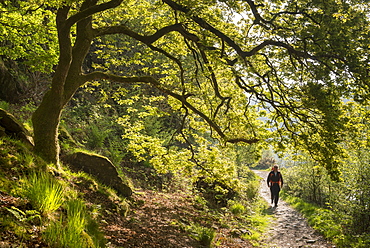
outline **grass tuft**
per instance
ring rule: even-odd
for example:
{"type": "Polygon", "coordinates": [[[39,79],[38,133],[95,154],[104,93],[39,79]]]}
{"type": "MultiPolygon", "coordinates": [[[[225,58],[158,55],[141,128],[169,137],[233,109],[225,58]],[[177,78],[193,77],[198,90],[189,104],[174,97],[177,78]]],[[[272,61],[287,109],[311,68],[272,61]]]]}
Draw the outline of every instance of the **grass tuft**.
{"type": "Polygon", "coordinates": [[[54,222],[50,224],[44,233],[44,238],[47,243],[53,247],[59,247],[64,248],[71,247],[78,248],[99,247],[99,245],[94,244],[93,238],[86,232],[87,220],[86,215],[85,217],[86,208],[83,201],[79,199],[74,199],[66,202],[66,208],[67,212],[66,216],[61,215],[60,221],[54,222]]]}
{"type": "Polygon", "coordinates": [[[187,229],[192,232],[191,237],[192,237],[198,241],[199,241],[200,245],[204,247],[213,247],[214,240],[217,234],[215,230],[211,228],[205,227],[198,224],[191,224],[187,229]]]}
{"type": "Polygon", "coordinates": [[[46,172],[35,172],[25,178],[23,187],[25,196],[28,198],[32,206],[43,214],[46,215],[50,214],[55,211],[63,204],[64,200],[64,188],[62,184],[56,179],[46,172]]]}
{"type": "Polygon", "coordinates": [[[230,206],[230,211],[235,215],[239,215],[243,214],[246,210],[244,205],[240,203],[236,203],[230,206]]]}

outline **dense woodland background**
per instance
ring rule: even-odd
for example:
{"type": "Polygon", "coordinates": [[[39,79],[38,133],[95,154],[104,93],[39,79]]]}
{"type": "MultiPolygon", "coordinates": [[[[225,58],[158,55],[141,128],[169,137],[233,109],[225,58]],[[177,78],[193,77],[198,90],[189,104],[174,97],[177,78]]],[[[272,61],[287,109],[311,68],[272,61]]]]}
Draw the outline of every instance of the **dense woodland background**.
{"type": "MultiPolygon", "coordinates": [[[[12,1],[2,0],[0,6],[0,107],[13,115],[30,133],[34,141],[34,147],[24,147],[4,130],[1,142],[1,230],[4,244],[14,242],[23,247],[35,243],[41,246],[66,247],[74,241],[77,247],[106,247],[99,225],[105,217],[98,204],[82,196],[83,189],[77,181],[99,182],[85,174],[74,174],[60,158],[80,151],[102,155],[112,162],[121,176],[129,178],[133,192],[152,190],[160,192],[187,192],[213,217],[202,226],[182,223],[176,226],[204,246],[222,244],[214,227],[226,225],[232,215],[236,225],[227,227],[250,244],[257,242],[265,208],[258,197],[258,181],[250,169],[268,169],[277,162],[285,178],[284,194],[288,201],[298,202],[316,228],[340,247],[368,247],[370,243],[370,213],[369,100],[370,46],[369,3],[365,1],[251,1],[99,1],[95,0],[75,1],[12,1]],[[43,187],[49,187],[55,205],[49,209],[34,196],[47,191],[43,187]],[[31,192],[26,189],[40,181],[41,187],[31,192]],[[53,228],[64,229],[66,233],[53,233],[53,228]],[[29,234],[32,225],[38,230],[29,234]]],[[[138,199],[119,196],[113,191],[96,186],[112,203],[118,214],[124,216],[138,204],[138,199]]]]}

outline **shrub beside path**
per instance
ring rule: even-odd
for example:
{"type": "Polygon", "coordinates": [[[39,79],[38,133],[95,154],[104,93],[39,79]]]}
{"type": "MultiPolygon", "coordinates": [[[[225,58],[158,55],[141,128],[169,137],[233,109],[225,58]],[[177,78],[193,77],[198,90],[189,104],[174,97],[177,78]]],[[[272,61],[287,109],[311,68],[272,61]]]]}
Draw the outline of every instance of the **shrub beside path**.
{"type": "MultiPolygon", "coordinates": [[[[270,224],[270,228],[266,233],[263,239],[264,247],[273,248],[292,248],[309,247],[324,248],[335,247],[322,236],[309,226],[305,218],[297,211],[291,207],[285,202],[280,199],[278,207],[274,208],[271,204],[268,210],[274,218],[270,224]]],[[[267,171],[263,171],[253,170],[257,175],[261,177],[260,195],[270,204],[271,202],[270,191],[266,184],[266,180],[268,173],[267,171]]]]}

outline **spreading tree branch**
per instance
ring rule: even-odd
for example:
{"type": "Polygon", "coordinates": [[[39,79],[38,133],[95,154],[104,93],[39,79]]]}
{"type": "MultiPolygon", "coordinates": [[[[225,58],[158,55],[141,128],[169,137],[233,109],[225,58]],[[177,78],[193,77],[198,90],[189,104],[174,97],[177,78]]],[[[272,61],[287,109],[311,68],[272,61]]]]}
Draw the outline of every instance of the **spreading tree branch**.
{"type": "Polygon", "coordinates": [[[68,18],[66,24],[69,28],[71,27],[78,22],[97,13],[102,12],[106,10],[118,7],[123,1],[124,0],[112,0],[108,2],[100,4],[97,5],[98,0],[84,0],[86,1],[82,4],[91,6],[75,14],[68,18]]]}
{"type": "Polygon", "coordinates": [[[88,74],[82,75],[81,77],[84,82],[96,80],[101,80],[103,79],[123,83],[138,83],[140,82],[149,84],[155,87],[161,91],[173,97],[178,100],[186,107],[206,121],[217,133],[225,142],[229,142],[233,143],[238,142],[243,142],[251,144],[258,142],[258,139],[250,139],[250,140],[243,138],[232,139],[228,139],[219,126],[210,118],[186,100],[193,94],[180,95],[170,90],[165,88],[156,78],[150,76],[132,77],[127,77],[101,72],[93,72],[88,74]]]}
{"type": "MultiPolygon", "coordinates": [[[[227,35],[221,31],[214,27],[202,18],[192,14],[190,9],[171,0],[162,0],[167,4],[173,9],[179,11],[189,15],[191,19],[203,28],[211,32],[218,37],[227,43],[230,47],[234,49],[237,54],[242,58],[245,59],[254,55],[261,50],[268,46],[274,46],[281,47],[287,49],[291,53],[299,57],[317,59],[316,57],[306,52],[296,50],[290,45],[286,43],[278,41],[271,40],[267,40],[256,46],[250,51],[245,51],[232,39],[227,35]]],[[[261,20],[263,19],[260,17],[258,18],[261,20]]],[[[260,15],[258,13],[257,17],[260,15]]]]}

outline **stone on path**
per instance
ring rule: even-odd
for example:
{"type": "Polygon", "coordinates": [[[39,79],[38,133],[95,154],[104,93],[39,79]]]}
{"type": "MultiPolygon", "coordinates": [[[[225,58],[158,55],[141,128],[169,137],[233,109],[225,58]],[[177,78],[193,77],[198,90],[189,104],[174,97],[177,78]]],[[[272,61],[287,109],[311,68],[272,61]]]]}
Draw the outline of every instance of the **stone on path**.
{"type": "Polygon", "coordinates": [[[307,240],[306,243],[315,243],[317,241],[315,240],[307,240]]]}

